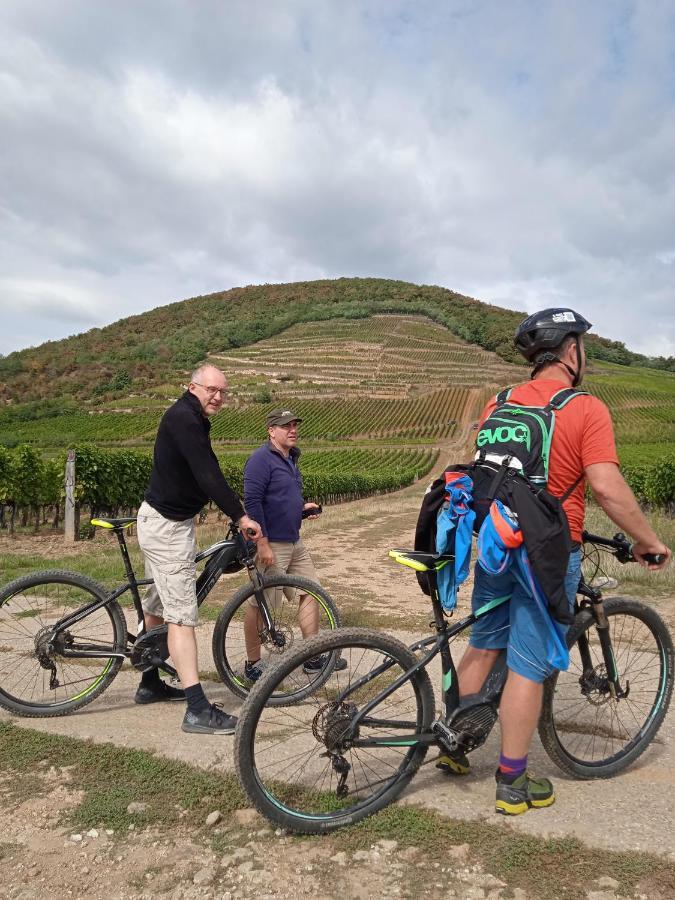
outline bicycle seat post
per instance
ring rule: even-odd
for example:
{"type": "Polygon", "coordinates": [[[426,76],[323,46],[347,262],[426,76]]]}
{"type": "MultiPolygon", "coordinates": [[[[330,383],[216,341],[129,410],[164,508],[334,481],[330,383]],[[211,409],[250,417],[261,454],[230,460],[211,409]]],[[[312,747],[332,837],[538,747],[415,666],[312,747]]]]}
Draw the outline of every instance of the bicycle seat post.
{"type": "Polygon", "coordinates": [[[138,588],[135,573],[131,562],[124,534],[124,530],[121,528],[116,528],[115,530],[124,564],[125,573],[130,584],[132,590],[136,595],[138,588]]]}

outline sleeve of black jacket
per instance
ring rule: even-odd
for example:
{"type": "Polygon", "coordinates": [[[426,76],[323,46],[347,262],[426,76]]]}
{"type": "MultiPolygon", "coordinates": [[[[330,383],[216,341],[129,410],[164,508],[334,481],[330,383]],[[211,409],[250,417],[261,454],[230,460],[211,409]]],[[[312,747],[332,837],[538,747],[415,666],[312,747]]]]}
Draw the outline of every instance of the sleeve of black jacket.
{"type": "Polygon", "coordinates": [[[185,458],[198,485],[209,498],[231,519],[236,522],[246,513],[241,501],[225,479],[211,446],[207,431],[196,421],[188,421],[174,436],[178,448],[185,458]]]}

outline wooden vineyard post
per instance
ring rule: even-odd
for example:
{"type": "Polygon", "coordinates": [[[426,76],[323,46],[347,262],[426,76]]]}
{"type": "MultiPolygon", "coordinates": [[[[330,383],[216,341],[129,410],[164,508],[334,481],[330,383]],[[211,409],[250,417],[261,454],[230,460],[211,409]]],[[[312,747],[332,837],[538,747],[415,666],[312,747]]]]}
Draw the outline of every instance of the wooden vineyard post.
{"type": "Polygon", "coordinates": [[[65,476],[65,541],[69,543],[76,542],[79,538],[79,506],[76,502],[75,495],[76,455],[74,450],[69,450],[67,458],[65,476]]]}

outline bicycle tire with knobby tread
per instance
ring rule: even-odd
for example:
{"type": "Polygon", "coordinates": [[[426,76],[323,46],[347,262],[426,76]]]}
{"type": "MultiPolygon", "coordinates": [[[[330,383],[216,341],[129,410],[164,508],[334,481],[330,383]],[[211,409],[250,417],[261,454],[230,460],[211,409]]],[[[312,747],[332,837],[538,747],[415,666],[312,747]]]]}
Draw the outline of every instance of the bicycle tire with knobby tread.
{"type": "MultiPolygon", "coordinates": [[[[566,749],[555,724],[556,685],[562,673],[556,673],[545,682],[542,710],[538,728],[541,741],[548,755],[563,771],[583,780],[610,778],[627,768],[647,749],[662,725],[670,704],[673,689],[674,667],[673,643],[668,628],[655,610],[641,602],[633,599],[617,597],[604,601],[604,609],[611,626],[613,617],[619,615],[630,617],[646,626],[660,655],[660,665],[657,694],[647,716],[636,737],[623,749],[604,758],[591,760],[578,757],[566,749]]],[[[574,646],[582,633],[591,629],[595,624],[594,616],[589,609],[583,609],[576,616],[567,636],[567,644],[570,649],[574,646]]]]}
{"type": "MultiPolygon", "coordinates": [[[[359,821],[387,807],[399,796],[419,769],[428,751],[428,744],[419,744],[410,750],[410,756],[403,769],[391,777],[391,783],[369,802],[363,804],[352,811],[343,810],[328,818],[324,816],[310,817],[286,813],[269,798],[256,775],[253,747],[257,723],[277,680],[284,678],[307,658],[337,650],[345,657],[350,646],[359,648],[370,647],[392,656],[406,671],[418,662],[417,657],[400,641],[385,633],[363,628],[343,628],[333,633],[325,632],[304,642],[263,676],[255,685],[241,711],[234,741],[234,756],[237,773],[242,787],[252,804],[260,814],[279,827],[298,833],[311,834],[325,834],[359,821]]],[[[429,729],[435,717],[435,701],[433,688],[427,672],[422,668],[410,680],[414,687],[421,730],[429,729]]]]}
{"type": "MultiPolygon", "coordinates": [[[[43,718],[64,716],[87,705],[103,693],[115,678],[123,663],[123,659],[118,657],[110,657],[108,668],[98,679],[94,685],[82,695],[72,699],[49,704],[22,702],[5,691],[0,683],[0,705],[11,712],[27,718],[43,718]]],[[[108,595],[106,588],[92,579],[79,573],[62,570],[42,570],[19,578],[5,585],[0,591],[0,614],[5,603],[21,591],[42,585],[55,584],[71,585],[80,588],[95,597],[102,599],[108,595]]],[[[114,635],[113,649],[121,652],[126,648],[127,632],[126,621],[122,610],[117,601],[112,601],[104,607],[109,615],[114,635]]]]}
{"type": "MultiPolygon", "coordinates": [[[[256,593],[253,583],[247,583],[240,588],[222,609],[215,624],[212,639],[212,655],[220,678],[231,692],[242,699],[249,697],[250,689],[241,683],[226,657],[226,638],[227,630],[235,614],[256,593]]],[[[340,628],[341,622],[339,612],[333,599],[321,585],[309,579],[299,576],[280,574],[264,578],[265,589],[278,588],[297,588],[300,592],[311,595],[321,604],[332,623],[331,631],[340,628]]],[[[292,695],[280,694],[269,699],[269,705],[282,706],[298,702],[326,681],[330,676],[333,666],[329,664],[319,677],[315,678],[306,690],[293,693],[292,695]]]]}

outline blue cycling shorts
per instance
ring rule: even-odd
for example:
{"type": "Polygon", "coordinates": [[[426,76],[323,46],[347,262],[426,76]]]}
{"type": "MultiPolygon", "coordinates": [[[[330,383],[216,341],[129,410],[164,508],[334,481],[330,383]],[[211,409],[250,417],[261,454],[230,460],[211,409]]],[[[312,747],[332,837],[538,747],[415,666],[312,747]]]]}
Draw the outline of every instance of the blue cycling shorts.
{"type": "MultiPolygon", "coordinates": [[[[472,627],[470,646],[480,649],[507,649],[507,668],[530,680],[541,683],[554,671],[546,658],[546,641],[551,627],[537,606],[529,591],[526,591],[510,570],[498,575],[489,575],[476,563],[472,603],[473,612],[492,600],[507,596],[508,600],[478,619],[472,627]]],[[[565,589],[572,612],[581,572],[581,550],[571,552],[565,579],[565,589]]],[[[558,624],[561,633],[566,634],[568,626],[558,624]]]]}

